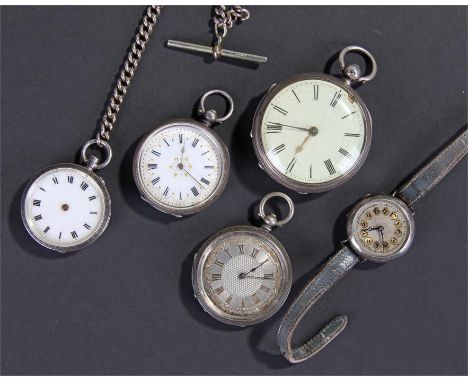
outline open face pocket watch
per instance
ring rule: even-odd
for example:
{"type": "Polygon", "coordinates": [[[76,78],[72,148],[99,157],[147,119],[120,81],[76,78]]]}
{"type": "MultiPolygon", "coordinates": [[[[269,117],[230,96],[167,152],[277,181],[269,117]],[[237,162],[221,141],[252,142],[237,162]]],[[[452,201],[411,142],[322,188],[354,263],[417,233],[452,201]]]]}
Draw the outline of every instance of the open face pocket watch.
{"type": "Polygon", "coordinates": [[[310,193],[327,191],[344,183],[357,172],[367,157],[371,141],[372,121],[368,110],[362,99],[351,86],[353,82],[364,83],[373,79],[376,75],[377,65],[372,55],[362,47],[348,46],[339,53],[339,63],[344,75],[344,81],[329,75],[318,73],[308,73],[295,75],[271,87],[261,101],[255,113],[251,135],[255,152],[259,161],[259,166],[276,181],[286,187],[301,193],[310,193]],[[359,52],[371,61],[370,75],[363,76],[360,67],[356,64],[346,65],[344,56],[351,51],[359,52]]]}
{"type": "Polygon", "coordinates": [[[218,320],[227,324],[239,326],[246,326],[255,324],[267,319],[277,312],[285,301],[291,288],[292,274],[290,261],[286,251],[281,244],[270,232],[273,227],[285,225],[292,217],[294,212],[294,206],[292,201],[286,194],[275,192],[266,195],[262,200],[259,206],[259,216],[264,220],[261,228],[250,226],[236,226],[227,228],[218,232],[208,239],[196,254],[193,266],[192,279],[195,296],[205,311],[218,320]],[[285,199],[289,206],[289,212],[286,218],[278,221],[274,214],[265,214],[265,204],[272,197],[279,197],[285,199]]]}
{"type": "Polygon", "coordinates": [[[169,121],[157,126],[145,135],[136,150],[133,162],[133,173],[135,181],[142,198],[155,208],[163,212],[179,217],[196,213],[208,207],[221,195],[226,185],[229,175],[230,161],[228,149],[225,144],[212,129],[211,125],[222,123],[232,115],[234,108],[233,100],[229,94],[221,90],[213,90],[204,94],[200,100],[199,113],[201,117],[201,122],[190,119],[177,119],[169,121]],[[229,107],[225,116],[219,118],[215,110],[205,110],[205,101],[207,97],[215,94],[221,95],[227,100],[229,107]]]}

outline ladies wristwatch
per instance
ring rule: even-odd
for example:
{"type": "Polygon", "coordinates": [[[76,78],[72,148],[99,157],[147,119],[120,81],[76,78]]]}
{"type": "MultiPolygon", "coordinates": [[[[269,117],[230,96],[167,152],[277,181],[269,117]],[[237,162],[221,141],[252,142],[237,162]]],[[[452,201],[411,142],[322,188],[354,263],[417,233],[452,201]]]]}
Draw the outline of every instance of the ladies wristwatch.
{"type": "Polygon", "coordinates": [[[412,205],[441,180],[467,153],[468,136],[466,127],[455,139],[423,167],[408,181],[398,188],[390,195],[381,195],[367,196],[356,204],[348,216],[347,227],[348,240],[344,242],[341,247],[326,263],[305,287],[289,308],[280,325],[277,338],[280,349],[285,358],[292,363],[299,363],[318,353],[344,329],[347,323],[347,317],[342,315],[335,317],[310,339],[299,347],[293,348],[291,342],[294,331],[307,311],[340,279],[357,263],[366,260],[377,262],[384,262],[404,255],[409,249],[414,238],[415,230],[412,205]]]}

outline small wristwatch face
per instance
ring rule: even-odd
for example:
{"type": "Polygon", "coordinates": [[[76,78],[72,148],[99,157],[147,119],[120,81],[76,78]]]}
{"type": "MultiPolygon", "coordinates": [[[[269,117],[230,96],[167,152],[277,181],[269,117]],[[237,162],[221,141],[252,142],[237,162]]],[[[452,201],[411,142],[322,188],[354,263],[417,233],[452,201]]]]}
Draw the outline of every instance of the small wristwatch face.
{"type": "Polygon", "coordinates": [[[32,236],[40,243],[49,248],[64,252],[81,248],[94,240],[103,230],[107,224],[109,217],[109,196],[101,180],[95,175],[81,166],[64,164],[48,168],[32,181],[25,191],[23,198],[22,214],[25,225],[32,236]]]}
{"type": "Polygon", "coordinates": [[[292,82],[281,88],[269,101],[265,107],[261,124],[261,143],[268,162],[280,176],[300,184],[320,186],[343,178],[360,163],[367,154],[365,148],[368,129],[366,125],[370,123],[370,119],[364,106],[353,90],[340,81],[323,76],[316,79],[303,79],[292,82]]]}
{"type": "Polygon", "coordinates": [[[214,196],[219,189],[221,183],[226,176],[226,154],[221,144],[208,129],[186,122],[175,122],[161,128],[156,129],[153,133],[146,137],[136,154],[135,177],[145,199],[171,211],[183,211],[201,206],[214,196]]]}
{"type": "Polygon", "coordinates": [[[368,198],[356,211],[352,213],[351,231],[351,243],[363,256],[376,261],[385,261],[403,254],[408,248],[414,236],[414,223],[412,215],[408,207],[398,199],[392,197],[385,196],[368,198]]]}
{"type": "Polygon", "coordinates": [[[221,240],[217,241],[205,256],[201,273],[200,285],[209,307],[217,316],[221,316],[235,324],[247,325],[261,321],[267,318],[279,308],[283,302],[282,297],[285,293],[285,285],[289,292],[288,281],[290,270],[284,264],[284,254],[278,252],[278,248],[269,244],[257,236],[253,236],[246,231],[233,235],[229,234],[221,240]]]}

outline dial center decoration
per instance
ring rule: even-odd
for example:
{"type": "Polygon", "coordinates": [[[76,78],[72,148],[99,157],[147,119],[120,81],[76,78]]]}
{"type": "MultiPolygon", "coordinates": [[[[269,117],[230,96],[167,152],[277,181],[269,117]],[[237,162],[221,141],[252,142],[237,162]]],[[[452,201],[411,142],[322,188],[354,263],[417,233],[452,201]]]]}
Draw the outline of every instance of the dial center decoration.
{"type": "Polygon", "coordinates": [[[259,263],[252,256],[240,255],[229,260],[223,268],[221,276],[221,282],[225,287],[227,292],[231,295],[246,297],[258,292],[263,283],[264,270],[259,267],[259,263]],[[254,271],[250,272],[252,268],[254,271]]]}

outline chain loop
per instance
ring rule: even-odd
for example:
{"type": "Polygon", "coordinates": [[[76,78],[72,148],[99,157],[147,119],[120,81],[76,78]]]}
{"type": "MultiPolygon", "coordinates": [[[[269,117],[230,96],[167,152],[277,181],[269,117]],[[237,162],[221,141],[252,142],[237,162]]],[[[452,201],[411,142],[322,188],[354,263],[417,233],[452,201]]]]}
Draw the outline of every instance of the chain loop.
{"type": "Polygon", "coordinates": [[[106,109],[102,117],[99,130],[96,136],[96,145],[102,146],[103,141],[108,141],[121,106],[128,87],[134,75],[147,43],[159,16],[160,16],[161,6],[152,5],[147,7],[145,14],[140,23],[126,59],[121,70],[116,84],[113,90],[106,109]]]}

